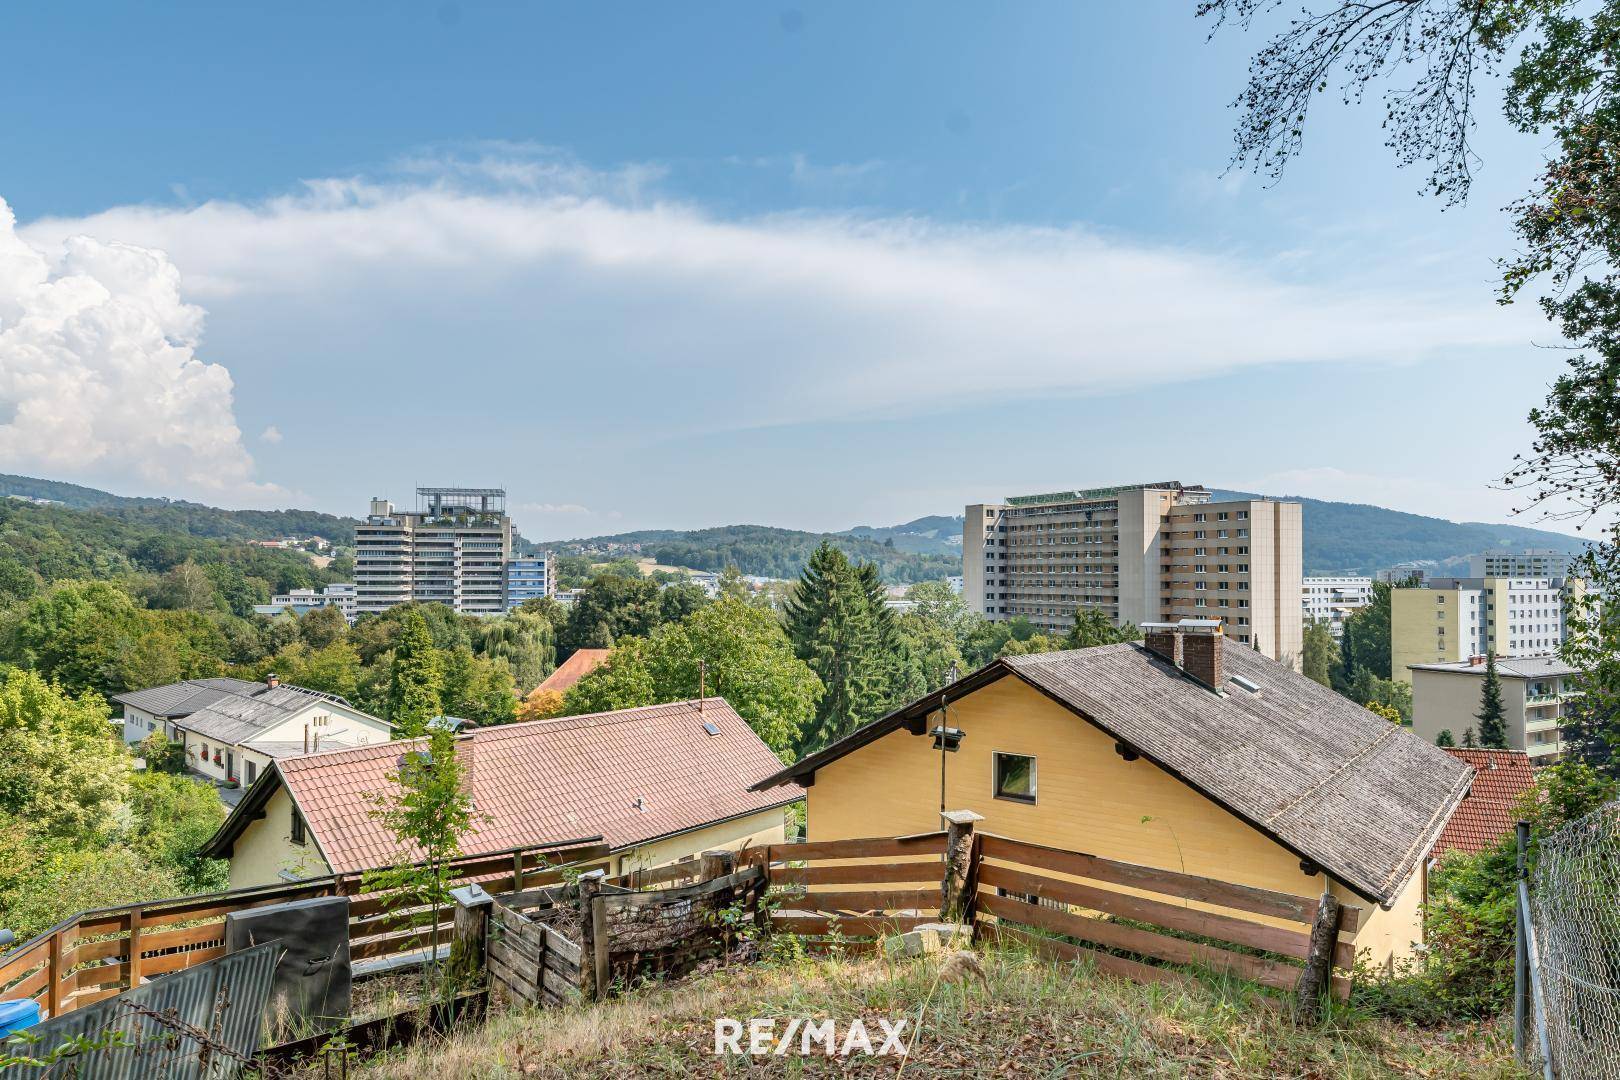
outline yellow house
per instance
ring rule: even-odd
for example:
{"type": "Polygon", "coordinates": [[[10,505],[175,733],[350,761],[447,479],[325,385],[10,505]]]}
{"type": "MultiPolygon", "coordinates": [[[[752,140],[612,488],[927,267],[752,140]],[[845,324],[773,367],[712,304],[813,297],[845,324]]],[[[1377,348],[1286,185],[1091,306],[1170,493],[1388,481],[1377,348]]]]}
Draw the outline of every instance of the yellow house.
{"type": "MultiPolygon", "coordinates": [[[[707,849],[755,847],[785,840],[786,807],[804,796],[794,784],[762,793],[750,787],[782,763],[723,699],[714,698],[486,728],[457,737],[457,752],[468,772],[477,820],[460,853],[471,856],[600,839],[609,846],[608,872],[616,874],[692,859],[707,849]]],[[[229,858],[231,889],[336,873],[354,874],[420,859],[420,853],[403,848],[375,817],[378,799],[390,793],[402,759],[421,739],[312,754],[278,761],[249,791],[202,851],[208,857],[229,858]]]]}
{"type": "Polygon", "coordinates": [[[1474,771],[1408,731],[1387,722],[1294,671],[1247,648],[1228,647],[1216,623],[1186,620],[1178,624],[1149,624],[1145,643],[1004,658],[861,729],[766,779],[759,787],[795,782],[806,789],[810,841],[915,833],[939,828],[941,809],[976,811],[986,832],[1111,859],[1306,896],[1319,895],[1325,887],[1364,910],[1356,945],[1385,965],[1421,940],[1422,861],[1471,783],[1474,771]]]}

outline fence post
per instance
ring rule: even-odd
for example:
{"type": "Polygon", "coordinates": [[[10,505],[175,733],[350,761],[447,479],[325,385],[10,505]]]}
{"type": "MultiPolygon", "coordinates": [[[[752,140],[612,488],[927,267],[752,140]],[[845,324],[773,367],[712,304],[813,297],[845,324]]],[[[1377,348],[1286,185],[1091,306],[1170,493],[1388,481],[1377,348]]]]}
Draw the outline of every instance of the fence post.
{"type": "Polygon", "coordinates": [[[67,931],[59,931],[52,934],[48,940],[47,949],[47,973],[46,1002],[49,1018],[53,1019],[61,1015],[62,943],[62,936],[67,931]]]}
{"type": "Polygon", "coordinates": [[[974,825],[984,817],[970,810],[943,811],[941,815],[947,825],[946,847],[944,855],[944,871],[941,888],[941,919],[948,922],[961,922],[967,917],[972,901],[968,888],[973,862],[974,840],[974,825]]]}
{"type": "Polygon", "coordinates": [[[487,966],[488,919],[494,902],[492,897],[478,884],[474,883],[451,890],[455,903],[452,941],[447,974],[453,984],[461,986],[473,986],[482,982],[487,966]]]}
{"type": "Polygon", "coordinates": [[[1325,880],[1317,912],[1313,922],[1305,965],[1296,987],[1296,1009],[1301,1017],[1313,1021],[1320,1016],[1321,1007],[1330,989],[1334,954],[1341,918],[1341,904],[1331,892],[1329,883],[1325,880]]]}
{"type": "MultiPolygon", "coordinates": [[[[1528,939],[1523,906],[1515,903],[1515,938],[1513,1042],[1516,1060],[1522,1063],[1528,1063],[1528,1022],[1529,1016],[1528,939]]],[[[1515,826],[1517,846],[1516,871],[1518,881],[1524,881],[1526,874],[1526,856],[1529,827],[1528,821],[1518,821],[1515,826]]]]}
{"type": "Polygon", "coordinates": [[[606,871],[598,869],[582,875],[578,878],[581,961],[580,965],[582,997],[587,1001],[600,1000],[605,997],[609,974],[609,943],[604,902],[600,892],[606,871]]]}
{"type": "Polygon", "coordinates": [[[702,852],[700,868],[700,880],[706,881],[732,874],[734,867],[735,853],[725,849],[715,849],[702,852]]]}
{"type": "Polygon", "coordinates": [[[525,872],[525,856],[523,851],[513,853],[513,868],[512,891],[516,893],[523,891],[525,872]]]}
{"type": "Polygon", "coordinates": [[[140,940],[143,911],[138,905],[129,909],[127,916],[127,968],[128,988],[132,990],[140,986],[142,977],[141,951],[142,947],[140,940]]]}

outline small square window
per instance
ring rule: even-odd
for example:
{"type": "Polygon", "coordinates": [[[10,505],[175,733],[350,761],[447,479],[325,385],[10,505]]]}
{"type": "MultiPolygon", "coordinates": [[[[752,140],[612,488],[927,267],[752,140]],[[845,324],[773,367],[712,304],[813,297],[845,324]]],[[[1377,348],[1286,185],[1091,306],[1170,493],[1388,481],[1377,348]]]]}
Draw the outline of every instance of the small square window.
{"type": "Polygon", "coordinates": [[[1036,766],[1035,757],[997,752],[994,755],[995,787],[994,791],[995,797],[1030,803],[1036,802],[1036,766]]]}

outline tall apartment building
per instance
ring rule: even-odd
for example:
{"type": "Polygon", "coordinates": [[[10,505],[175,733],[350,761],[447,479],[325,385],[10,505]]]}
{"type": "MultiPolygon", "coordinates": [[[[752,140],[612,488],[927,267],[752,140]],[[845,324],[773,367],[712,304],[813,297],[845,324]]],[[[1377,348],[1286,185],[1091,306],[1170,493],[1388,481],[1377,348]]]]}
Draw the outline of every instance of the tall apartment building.
{"type": "MultiPolygon", "coordinates": [[[[1574,684],[1578,671],[1554,656],[1523,659],[1502,659],[1497,662],[1508,747],[1525,751],[1535,766],[1558,761],[1563,752],[1562,721],[1569,715],[1568,700],[1580,692],[1574,684]]],[[[1478,655],[1462,662],[1413,665],[1409,672],[1413,686],[1413,732],[1433,743],[1442,731],[1448,731],[1459,745],[1467,728],[1477,729],[1486,663],[1478,655]]]]}
{"type": "Polygon", "coordinates": [[[1391,591],[1391,631],[1392,677],[1411,682],[1410,668],[1421,665],[1463,663],[1491,652],[1502,657],[1549,656],[1557,652],[1567,630],[1567,591],[1580,585],[1561,578],[1432,578],[1425,586],[1396,588],[1391,591]]]}
{"type": "Polygon", "coordinates": [[[1326,622],[1335,638],[1342,637],[1344,621],[1356,610],[1369,604],[1373,594],[1373,578],[1361,576],[1316,576],[1303,578],[1302,601],[1302,614],[1306,622],[1326,622]]]}
{"type": "Polygon", "coordinates": [[[1005,503],[972,505],[965,508],[963,540],[963,594],[971,608],[998,622],[1022,616],[1047,633],[1065,633],[1080,609],[1099,609],[1117,624],[1168,621],[1184,618],[1219,618],[1231,640],[1297,666],[1302,642],[1302,534],[1300,504],[1267,500],[1213,501],[1206,488],[1169,482],[1009,498],[1005,503]]]}
{"type": "Polygon", "coordinates": [[[504,489],[418,487],[415,511],[399,511],[387,499],[372,499],[367,521],[356,526],[356,609],[359,614],[379,612],[406,601],[443,603],[464,614],[499,614],[505,610],[505,566],[512,549],[512,526],[505,512],[504,489]]]}
{"type": "Polygon", "coordinates": [[[509,559],[505,565],[505,609],[510,612],[527,600],[543,598],[553,595],[555,587],[549,552],[543,552],[535,556],[509,559]]]}
{"type": "Polygon", "coordinates": [[[1548,579],[1568,577],[1572,555],[1555,549],[1528,549],[1518,553],[1490,553],[1471,556],[1469,576],[1477,578],[1498,577],[1505,578],[1548,579]]]}

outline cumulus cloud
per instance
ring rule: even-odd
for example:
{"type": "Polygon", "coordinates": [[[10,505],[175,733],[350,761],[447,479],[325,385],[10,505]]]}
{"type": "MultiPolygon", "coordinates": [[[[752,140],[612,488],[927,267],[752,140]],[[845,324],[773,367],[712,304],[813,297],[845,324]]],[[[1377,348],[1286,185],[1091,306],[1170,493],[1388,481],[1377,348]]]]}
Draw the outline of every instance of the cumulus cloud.
{"type": "Polygon", "coordinates": [[[261,433],[259,437],[261,441],[270,444],[278,444],[282,442],[283,436],[278,427],[274,425],[268,425],[261,433]]]}
{"type": "Polygon", "coordinates": [[[181,273],[162,252],[108,238],[94,238],[69,232],[50,245],[36,246],[19,237],[11,208],[0,199],[0,459],[9,469],[133,482],[143,489],[255,501],[276,493],[277,488],[253,481],[254,467],[234,418],[232,378],[225,368],[196,356],[204,310],[181,299],[181,273]]]}
{"type": "Polygon", "coordinates": [[[1407,363],[1481,346],[1521,345],[1544,327],[1531,312],[1498,309],[1471,282],[1453,294],[1429,292],[1397,277],[1352,287],[1301,282],[1280,267],[1214,252],[1140,242],[1087,229],[951,225],[921,219],[802,214],[729,219],[649,191],[651,169],[592,173],[567,159],[535,155],[505,158],[498,144],[470,156],[422,155],[389,177],[324,179],[260,203],[216,201],[185,208],[126,207],[71,221],[37,221],[27,233],[43,244],[75,232],[128,239],[169,253],[201,301],[252,303],[261,312],[324,305],[359,324],[395,321],[401,310],[441,310],[470,336],[506,333],[457,359],[468,376],[550,366],[563,381],[582,366],[618,375],[617,418],[640,431],[769,425],[918,412],[1053,395],[1080,396],[1179,383],[1260,365],[1360,361],[1407,363]],[[724,395],[697,393],[699,379],[729,386],[724,395]]]}

